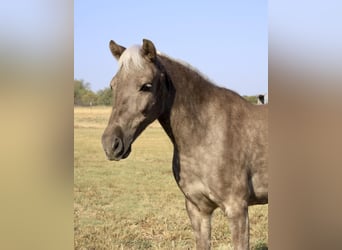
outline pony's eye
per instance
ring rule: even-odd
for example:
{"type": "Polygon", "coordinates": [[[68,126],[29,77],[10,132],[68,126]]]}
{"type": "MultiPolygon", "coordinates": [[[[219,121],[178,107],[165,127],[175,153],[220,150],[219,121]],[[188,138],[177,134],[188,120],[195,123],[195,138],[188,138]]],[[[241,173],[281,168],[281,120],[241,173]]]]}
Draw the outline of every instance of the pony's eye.
{"type": "Polygon", "coordinates": [[[150,83],[146,83],[141,86],[140,91],[147,92],[151,91],[152,87],[152,83],[148,82],[150,83]]]}

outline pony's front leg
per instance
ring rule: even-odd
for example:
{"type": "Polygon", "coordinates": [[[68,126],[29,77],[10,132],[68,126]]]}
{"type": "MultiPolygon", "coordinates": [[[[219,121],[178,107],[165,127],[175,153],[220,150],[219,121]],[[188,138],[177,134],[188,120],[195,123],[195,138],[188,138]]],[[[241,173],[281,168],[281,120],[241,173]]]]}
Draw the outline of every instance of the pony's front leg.
{"type": "Polygon", "coordinates": [[[249,250],[249,227],[248,210],[248,206],[246,202],[242,201],[243,202],[233,202],[233,204],[228,204],[230,205],[225,206],[227,216],[229,220],[231,234],[232,236],[232,241],[233,249],[236,250],[249,250]]]}
{"type": "Polygon", "coordinates": [[[206,207],[202,209],[198,207],[186,198],[186,207],[194,232],[196,240],[196,249],[199,250],[206,250],[210,249],[211,243],[211,216],[214,209],[211,208],[206,206],[206,207]]]}

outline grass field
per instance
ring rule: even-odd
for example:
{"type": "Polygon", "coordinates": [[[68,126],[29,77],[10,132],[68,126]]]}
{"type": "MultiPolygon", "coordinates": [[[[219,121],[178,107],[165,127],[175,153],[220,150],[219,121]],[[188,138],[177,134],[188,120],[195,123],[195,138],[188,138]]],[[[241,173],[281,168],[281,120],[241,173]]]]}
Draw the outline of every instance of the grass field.
{"type": "MultiPolygon", "coordinates": [[[[133,145],[131,155],[125,160],[118,162],[111,162],[107,160],[101,146],[101,136],[107,123],[112,108],[106,107],[75,107],[74,112],[74,239],[75,249],[194,249],[195,245],[192,231],[185,207],[183,195],[178,188],[174,179],[171,168],[172,154],[172,146],[161,127],[157,122],[150,125],[136,141],[133,145]]],[[[251,245],[252,249],[267,249],[268,233],[268,205],[250,207],[250,219],[251,245]]],[[[212,222],[213,227],[212,236],[213,249],[230,249],[230,234],[228,221],[221,210],[217,209],[214,214],[212,222]]]]}

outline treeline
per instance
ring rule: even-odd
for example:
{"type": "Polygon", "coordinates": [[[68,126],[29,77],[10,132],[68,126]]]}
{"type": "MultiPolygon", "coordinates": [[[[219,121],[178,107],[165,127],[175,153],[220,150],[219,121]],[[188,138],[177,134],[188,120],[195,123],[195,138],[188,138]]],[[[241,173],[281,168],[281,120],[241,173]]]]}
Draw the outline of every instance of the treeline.
{"type": "Polygon", "coordinates": [[[258,97],[256,96],[243,96],[246,100],[254,104],[257,104],[258,97]]]}
{"type": "MultiPolygon", "coordinates": [[[[90,89],[90,84],[86,83],[82,80],[74,80],[74,105],[79,106],[88,106],[103,105],[107,105],[111,106],[112,104],[112,92],[110,88],[109,87],[102,90],[100,90],[95,93],[90,89]]],[[[243,96],[244,98],[252,103],[256,104],[257,102],[257,96],[243,96]]]]}
{"type": "Polygon", "coordinates": [[[90,84],[86,83],[82,80],[74,80],[74,105],[79,106],[85,106],[106,105],[112,105],[112,92],[110,88],[109,87],[102,90],[96,91],[98,92],[93,92],[90,88],[90,84]]]}

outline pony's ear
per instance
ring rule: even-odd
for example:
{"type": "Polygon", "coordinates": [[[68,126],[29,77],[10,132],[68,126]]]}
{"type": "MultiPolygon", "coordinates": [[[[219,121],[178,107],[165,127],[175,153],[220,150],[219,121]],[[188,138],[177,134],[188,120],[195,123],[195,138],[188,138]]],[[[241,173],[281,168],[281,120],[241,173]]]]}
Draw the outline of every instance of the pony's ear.
{"type": "Polygon", "coordinates": [[[112,40],[111,40],[109,44],[109,47],[114,57],[115,57],[118,61],[121,55],[124,51],[126,48],[117,44],[112,40]]]}
{"type": "Polygon", "coordinates": [[[143,39],[142,51],[143,55],[147,57],[151,62],[155,61],[157,55],[156,50],[154,45],[151,41],[147,39],[143,39]]]}

